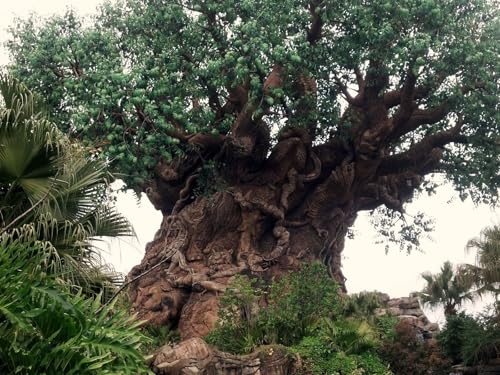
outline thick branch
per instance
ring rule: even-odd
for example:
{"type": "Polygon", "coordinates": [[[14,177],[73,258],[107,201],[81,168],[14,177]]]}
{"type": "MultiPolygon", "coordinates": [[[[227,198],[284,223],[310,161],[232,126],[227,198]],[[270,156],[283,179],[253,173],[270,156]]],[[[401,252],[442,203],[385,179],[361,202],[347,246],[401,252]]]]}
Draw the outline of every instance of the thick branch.
{"type": "Polygon", "coordinates": [[[396,139],[417,129],[421,126],[427,124],[434,124],[444,119],[448,114],[450,110],[450,105],[449,100],[445,100],[439,105],[435,107],[427,109],[417,109],[413,110],[410,116],[401,114],[399,119],[397,114],[393,121],[395,121],[394,129],[390,137],[391,140],[396,139]]]}
{"type": "Polygon", "coordinates": [[[398,110],[394,116],[394,126],[398,127],[405,122],[409,120],[416,107],[414,103],[415,85],[417,80],[417,76],[413,72],[411,68],[407,71],[407,76],[403,85],[400,95],[400,106],[398,110]]]}
{"type": "Polygon", "coordinates": [[[307,39],[310,44],[314,45],[320,39],[322,35],[322,31],[323,23],[320,13],[320,9],[319,8],[321,4],[321,0],[312,0],[309,5],[309,10],[312,17],[311,26],[307,34],[307,39]]]}
{"type": "Polygon", "coordinates": [[[448,130],[439,132],[426,137],[422,140],[414,145],[408,150],[398,154],[388,156],[382,159],[377,173],[382,176],[396,173],[400,173],[407,170],[412,170],[427,174],[432,168],[430,164],[434,165],[439,161],[442,155],[442,149],[446,144],[454,142],[463,143],[467,141],[466,137],[460,133],[462,122],[460,119],[455,127],[448,130]]]}

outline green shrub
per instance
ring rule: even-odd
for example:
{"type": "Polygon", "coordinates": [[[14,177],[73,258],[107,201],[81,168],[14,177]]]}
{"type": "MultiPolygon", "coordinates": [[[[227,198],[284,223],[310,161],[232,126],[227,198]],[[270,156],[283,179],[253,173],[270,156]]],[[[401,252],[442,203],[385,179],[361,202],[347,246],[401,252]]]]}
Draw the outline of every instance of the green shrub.
{"type": "Polygon", "coordinates": [[[46,264],[54,254],[48,254],[35,246],[28,246],[14,242],[7,245],[0,243],[0,374],[145,374],[149,373],[140,349],[147,339],[140,331],[141,322],[137,321],[124,310],[120,310],[110,305],[103,309],[99,298],[93,299],[85,298],[81,293],[71,294],[72,289],[53,274],[45,272],[46,264]]]}
{"type": "Polygon", "coordinates": [[[333,316],[339,311],[339,305],[338,286],[328,275],[325,267],[318,263],[306,265],[299,271],[285,276],[267,288],[260,287],[247,277],[238,276],[225,293],[221,300],[221,308],[216,328],[206,338],[207,342],[223,350],[238,354],[251,352],[257,345],[268,344],[279,344],[287,346],[297,343],[313,328],[314,324],[322,318],[333,316]],[[259,308],[258,303],[267,295],[267,308],[259,308]]]}
{"type": "Polygon", "coordinates": [[[396,374],[401,375],[405,375],[409,374],[416,375],[426,375],[430,372],[435,375],[448,375],[451,364],[449,360],[444,357],[438,347],[433,342],[426,342],[418,338],[416,327],[405,321],[402,321],[396,325],[394,337],[386,339],[378,350],[378,354],[384,361],[390,365],[390,369],[396,374]]]}
{"type": "Polygon", "coordinates": [[[300,271],[285,276],[271,286],[268,298],[268,307],[262,312],[263,326],[269,336],[267,340],[284,345],[292,345],[300,340],[309,333],[309,329],[317,322],[324,318],[334,317],[340,313],[340,300],[338,292],[338,285],[329,277],[326,267],[319,263],[305,264],[300,271]]]}
{"type": "Polygon", "coordinates": [[[329,276],[324,265],[316,263],[304,266],[300,271],[285,276],[268,287],[259,286],[256,281],[244,276],[237,277],[225,293],[221,300],[221,309],[217,326],[206,338],[207,342],[222,350],[239,354],[251,352],[256,346],[266,344],[279,344],[287,346],[303,359],[303,366],[300,370],[305,374],[324,375],[347,375],[362,374],[383,375],[392,374],[376,353],[382,338],[390,337],[394,330],[395,318],[382,318],[372,319],[378,324],[372,324],[365,320],[342,316],[346,309],[339,295],[337,286],[329,276]],[[265,308],[257,308],[265,298],[267,304],[265,308]]]}
{"type": "Polygon", "coordinates": [[[355,354],[347,354],[342,351],[337,351],[332,347],[331,343],[318,336],[309,336],[302,339],[300,343],[293,347],[293,351],[299,354],[304,363],[301,370],[304,374],[323,375],[350,375],[359,374],[382,375],[388,375],[392,374],[388,368],[374,352],[367,351],[359,355],[355,354]]]}
{"type": "Polygon", "coordinates": [[[449,316],[444,328],[438,337],[438,341],[444,353],[452,359],[453,363],[464,363],[468,365],[474,365],[487,363],[490,359],[498,357],[500,350],[500,329],[496,313],[490,314],[483,314],[476,318],[462,312],[454,316],[449,316]]]}
{"type": "Polygon", "coordinates": [[[345,316],[349,316],[366,319],[375,319],[375,310],[382,306],[382,302],[380,294],[376,292],[366,292],[366,291],[347,296],[344,301],[343,308],[343,313],[345,316]]]}

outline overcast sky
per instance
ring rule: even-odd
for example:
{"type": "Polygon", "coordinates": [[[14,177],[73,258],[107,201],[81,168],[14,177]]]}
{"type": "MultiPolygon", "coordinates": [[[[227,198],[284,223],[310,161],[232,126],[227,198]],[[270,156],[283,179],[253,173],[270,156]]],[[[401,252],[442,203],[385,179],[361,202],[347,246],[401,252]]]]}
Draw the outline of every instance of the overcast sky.
{"type": "MultiPolygon", "coordinates": [[[[452,203],[447,203],[454,195],[452,189],[448,186],[438,189],[438,194],[432,197],[421,197],[408,207],[409,212],[423,211],[435,219],[436,230],[432,234],[433,240],[427,240],[423,242],[424,253],[414,253],[407,255],[394,247],[386,256],[383,245],[375,245],[375,233],[365,216],[361,215],[355,224],[356,238],[347,242],[344,254],[344,273],[347,278],[347,286],[350,292],[357,292],[363,290],[377,290],[385,292],[394,297],[407,296],[410,292],[421,289],[423,284],[420,274],[425,271],[437,272],[444,261],[449,260],[456,264],[474,260],[472,254],[466,255],[464,248],[467,240],[478,235],[482,228],[500,222],[499,215],[485,206],[475,207],[470,201],[462,202],[456,198],[452,203]]],[[[110,243],[100,244],[105,250],[104,257],[115,265],[116,270],[126,273],[141,260],[146,242],[152,239],[160,224],[161,215],[153,209],[145,197],[139,206],[132,194],[119,194],[118,207],[133,223],[137,236],[137,240],[115,240],[110,243]]],[[[15,16],[26,17],[32,12],[47,15],[54,13],[63,13],[67,7],[72,7],[82,14],[90,14],[101,1],[97,0],[0,0],[0,44],[8,38],[6,28],[13,23],[15,16]]],[[[0,65],[8,63],[8,57],[3,46],[0,50],[0,65]]],[[[436,320],[441,320],[440,314],[431,314],[436,320]]]]}

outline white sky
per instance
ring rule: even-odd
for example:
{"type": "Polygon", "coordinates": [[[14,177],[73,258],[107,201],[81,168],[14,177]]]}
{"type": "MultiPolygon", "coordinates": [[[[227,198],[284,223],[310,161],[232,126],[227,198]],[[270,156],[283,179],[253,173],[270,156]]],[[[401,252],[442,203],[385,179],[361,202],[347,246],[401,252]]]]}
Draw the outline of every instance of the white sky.
{"type": "MultiPolygon", "coordinates": [[[[347,241],[346,246],[343,272],[347,278],[347,286],[350,292],[357,292],[363,290],[377,290],[385,292],[393,297],[406,296],[411,292],[423,288],[423,283],[420,274],[425,271],[437,272],[444,261],[449,260],[454,263],[473,262],[473,254],[466,255],[464,248],[468,239],[478,235],[482,228],[500,222],[499,215],[485,206],[475,207],[470,201],[462,202],[457,199],[450,204],[446,203],[453,197],[453,190],[446,186],[438,190],[438,194],[432,197],[421,197],[408,208],[409,212],[424,211],[436,220],[436,231],[432,234],[433,240],[424,241],[425,253],[414,253],[407,255],[394,248],[386,255],[383,246],[374,244],[375,234],[364,214],[359,216],[354,228],[357,233],[356,239],[347,241]]],[[[132,194],[119,194],[118,207],[133,224],[137,235],[137,240],[114,240],[110,243],[100,244],[104,249],[104,258],[113,264],[117,270],[126,273],[143,258],[145,244],[152,239],[161,222],[161,214],[154,210],[145,197],[139,206],[132,194]]],[[[63,13],[67,7],[72,7],[82,14],[87,14],[94,11],[100,0],[0,0],[0,44],[4,42],[8,36],[6,29],[13,21],[16,16],[27,17],[32,11],[46,16],[55,13],[63,13]]],[[[9,60],[3,45],[0,51],[0,65],[5,65],[9,60]]],[[[429,313],[430,317],[442,322],[442,314],[429,313]]]]}

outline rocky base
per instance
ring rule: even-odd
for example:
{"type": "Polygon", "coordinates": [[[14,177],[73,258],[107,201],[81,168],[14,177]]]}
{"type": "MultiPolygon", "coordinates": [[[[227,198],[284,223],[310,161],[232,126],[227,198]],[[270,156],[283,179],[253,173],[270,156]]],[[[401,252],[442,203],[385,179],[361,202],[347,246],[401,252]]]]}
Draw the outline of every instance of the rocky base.
{"type": "Polygon", "coordinates": [[[174,347],[167,345],[160,348],[155,355],[152,365],[153,370],[156,374],[167,375],[256,375],[284,375],[292,373],[298,359],[279,346],[265,346],[248,355],[235,355],[219,351],[211,347],[202,338],[193,338],[184,341],[174,347]]]}
{"type": "MultiPolygon", "coordinates": [[[[247,355],[236,355],[219,351],[209,345],[201,338],[189,338],[176,345],[166,345],[158,349],[154,355],[151,367],[156,374],[163,375],[275,375],[293,374],[302,367],[300,358],[280,346],[262,346],[252,353],[247,355]]],[[[391,315],[409,323],[416,328],[424,340],[433,339],[439,330],[438,325],[429,321],[420,307],[417,296],[412,294],[408,297],[396,298],[391,299],[388,295],[380,293],[380,298],[383,306],[375,311],[378,316],[391,315]]]]}
{"type": "Polygon", "coordinates": [[[393,298],[391,299],[388,295],[380,293],[380,298],[384,306],[376,310],[375,312],[377,316],[382,316],[387,315],[394,316],[402,320],[417,328],[422,335],[422,339],[429,339],[434,338],[439,331],[439,327],[437,323],[431,323],[422,310],[418,298],[416,294],[412,293],[409,297],[393,298]]]}

